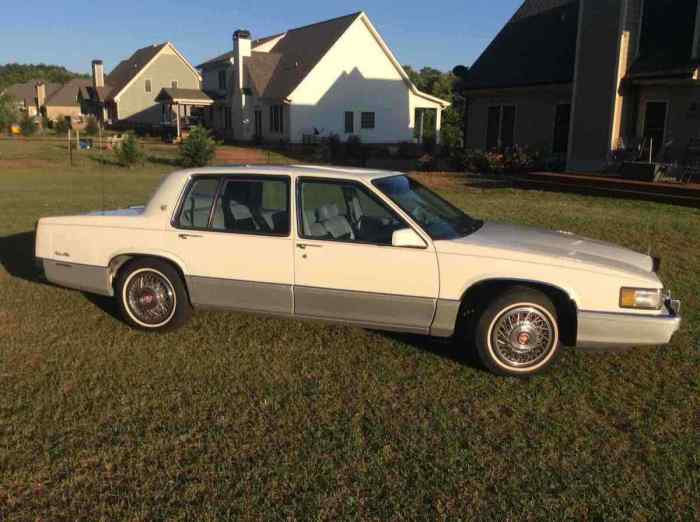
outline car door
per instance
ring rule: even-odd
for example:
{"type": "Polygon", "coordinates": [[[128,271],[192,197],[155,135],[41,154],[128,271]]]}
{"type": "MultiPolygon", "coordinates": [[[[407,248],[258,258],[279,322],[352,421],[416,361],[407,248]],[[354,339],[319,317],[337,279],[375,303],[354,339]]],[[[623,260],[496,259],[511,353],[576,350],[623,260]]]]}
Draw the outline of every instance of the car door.
{"type": "Polygon", "coordinates": [[[438,265],[434,248],[425,240],[425,248],[404,248],[392,246],[393,232],[410,227],[400,216],[366,186],[356,181],[319,178],[299,178],[296,187],[297,235],[294,258],[295,275],[294,292],[295,315],[427,334],[433,320],[439,289],[438,265]]]}
{"type": "Polygon", "coordinates": [[[230,176],[195,176],[187,188],[169,233],[169,248],[186,263],[188,288],[193,305],[291,315],[293,308],[292,294],[293,276],[293,240],[291,234],[291,211],[290,178],[285,176],[265,176],[232,175],[230,176]]]}

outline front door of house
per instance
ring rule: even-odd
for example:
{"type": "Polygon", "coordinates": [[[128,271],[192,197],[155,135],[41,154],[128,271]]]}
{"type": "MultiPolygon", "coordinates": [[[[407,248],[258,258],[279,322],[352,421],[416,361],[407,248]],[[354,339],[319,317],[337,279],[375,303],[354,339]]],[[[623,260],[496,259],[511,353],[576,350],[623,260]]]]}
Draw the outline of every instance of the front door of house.
{"type": "Polygon", "coordinates": [[[644,126],[644,146],[647,152],[652,158],[656,156],[657,152],[661,150],[664,145],[665,133],[667,114],[667,102],[647,102],[645,111],[644,126]]]}

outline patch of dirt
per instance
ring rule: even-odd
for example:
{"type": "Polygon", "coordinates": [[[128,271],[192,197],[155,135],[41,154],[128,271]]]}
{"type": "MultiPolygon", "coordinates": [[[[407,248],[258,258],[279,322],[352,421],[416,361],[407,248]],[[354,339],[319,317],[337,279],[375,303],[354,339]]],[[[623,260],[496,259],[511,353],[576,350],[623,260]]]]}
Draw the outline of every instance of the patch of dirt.
{"type": "Polygon", "coordinates": [[[250,164],[253,163],[267,163],[267,156],[264,151],[258,149],[254,149],[239,147],[227,147],[218,149],[216,153],[216,162],[225,164],[234,163],[250,164]]]}
{"type": "Polygon", "coordinates": [[[0,310],[0,331],[8,331],[19,326],[19,321],[14,313],[6,311],[0,310]]]}
{"type": "Polygon", "coordinates": [[[33,159],[0,159],[0,169],[26,169],[39,168],[51,166],[55,163],[47,160],[33,159]]]}

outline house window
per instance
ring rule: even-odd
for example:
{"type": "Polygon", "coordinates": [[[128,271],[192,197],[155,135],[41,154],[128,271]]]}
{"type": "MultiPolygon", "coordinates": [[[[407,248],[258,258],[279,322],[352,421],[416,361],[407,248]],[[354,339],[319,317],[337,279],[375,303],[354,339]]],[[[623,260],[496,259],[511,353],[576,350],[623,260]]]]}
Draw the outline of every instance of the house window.
{"type": "Polygon", "coordinates": [[[226,74],[226,70],[222,70],[218,72],[218,80],[219,90],[221,90],[225,91],[227,87],[226,74]]]}
{"type": "Polygon", "coordinates": [[[375,112],[362,112],[361,117],[361,129],[375,129],[375,112]]]}
{"type": "Polygon", "coordinates": [[[345,112],[345,133],[349,134],[353,134],[354,132],[354,112],[348,111],[350,112],[345,112]]]}
{"type": "Polygon", "coordinates": [[[152,83],[150,79],[146,79],[148,80],[145,80],[145,92],[147,93],[151,93],[152,91],[152,83]]]}
{"type": "Polygon", "coordinates": [[[488,112],[486,143],[487,150],[512,148],[514,144],[514,134],[516,115],[516,108],[512,105],[506,105],[502,106],[495,106],[489,107],[488,112]]]}
{"type": "Polygon", "coordinates": [[[174,89],[177,89],[178,87],[178,82],[177,80],[173,80],[171,83],[171,87],[174,89]]]}
{"type": "Polygon", "coordinates": [[[270,106],[270,131],[276,133],[284,133],[284,127],[283,106],[280,105],[270,106]]]}

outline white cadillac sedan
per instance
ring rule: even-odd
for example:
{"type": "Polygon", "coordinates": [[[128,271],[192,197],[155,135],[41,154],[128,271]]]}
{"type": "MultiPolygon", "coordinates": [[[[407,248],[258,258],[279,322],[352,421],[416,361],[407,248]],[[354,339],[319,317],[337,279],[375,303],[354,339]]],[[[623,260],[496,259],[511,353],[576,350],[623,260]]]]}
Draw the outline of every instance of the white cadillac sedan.
{"type": "Polygon", "coordinates": [[[37,224],[36,257],[50,283],[116,298],[125,321],[134,327],[152,331],[168,331],[183,325],[196,307],[216,308],[338,322],[371,328],[456,338],[475,350],[486,367],[499,375],[530,376],[550,366],[563,346],[595,347],[660,345],[668,343],[680,325],[680,302],[671,300],[657,275],[659,261],[649,256],[571,234],[475,220],[406,175],[388,172],[338,168],[239,166],[180,171],[167,176],[145,207],[41,219],[37,224]]]}

